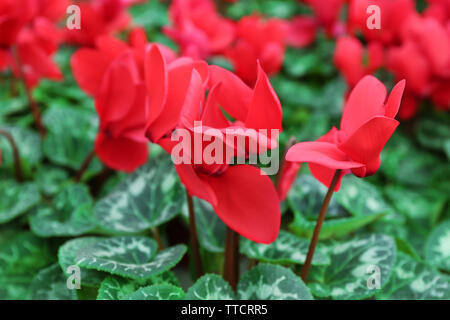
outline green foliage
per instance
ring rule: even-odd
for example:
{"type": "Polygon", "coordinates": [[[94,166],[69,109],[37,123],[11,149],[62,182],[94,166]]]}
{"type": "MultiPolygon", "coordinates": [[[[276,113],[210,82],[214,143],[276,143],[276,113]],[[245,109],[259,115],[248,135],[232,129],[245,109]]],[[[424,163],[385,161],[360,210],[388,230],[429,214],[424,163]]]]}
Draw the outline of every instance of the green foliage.
{"type": "Polygon", "coordinates": [[[221,277],[217,275],[213,274],[207,274],[200,278],[199,278],[193,286],[189,288],[185,297],[188,300],[231,300],[235,299],[235,295],[229,284],[221,277]]]}
{"type": "MultiPolygon", "coordinates": [[[[298,237],[288,232],[281,230],[276,240],[271,244],[267,245],[263,244],[259,244],[247,239],[243,239],[241,246],[241,252],[248,256],[250,258],[257,259],[261,261],[280,264],[303,264],[305,261],[309,245],[309,241],[306,239],[298,237]]],[[[312,261],[312,265],[326,265],[330,264],[330,257],[322,251],[321,248],[317,248],[312,261]]]]}
{"type": "Polygon", "coordinates": [[[79,251],[75,260],[76,264],[84,268],[102,271],[136,280],[145,280],[168,270],[174,266],[179,262],[186,251],[186,246],[179,245],[165,249],[157,253],[157,246],[155,241],[149,238],[134,236],[123,236],[121,237],[115,237],[99,239],[92,244],[79,251]]]}
{"type": "Polygon", "coordinates": [[[309,290],[300,278],[294,274],[291,270],[280,266],[268,264],[260,264],[244,274],[238,284],[237,293],[239,299],[248,300],[309,300],[313,299],[309,290]]]}
{"type": "Polygon", "coordinates": [[[181,186],[174,168],[168,157],[157,157],[131,174],[104,198],[97,202],[95,209],[95,216],[98,223],[105,232],[116,234],[135,234],[158,226],[174,218],[180,211],[185,199],[184,191],[181,186]]]}
{"type": "Polygon", "coordinates": [[[331,264],[327,266],[313,269],[311,273],[311,292],[319,297],[330,297],[334,299],[363,299],[368,298],[376,294],[379,289],[369,286],[370,278],[374,272],[379,272],[379,282],[381,289],[388,283],[394,268],[396,256],[396,249],[394,240],[386,235],[376,234],[360,235],[342,241],[329,243],[328,250],[331,257],[331,264]]]}

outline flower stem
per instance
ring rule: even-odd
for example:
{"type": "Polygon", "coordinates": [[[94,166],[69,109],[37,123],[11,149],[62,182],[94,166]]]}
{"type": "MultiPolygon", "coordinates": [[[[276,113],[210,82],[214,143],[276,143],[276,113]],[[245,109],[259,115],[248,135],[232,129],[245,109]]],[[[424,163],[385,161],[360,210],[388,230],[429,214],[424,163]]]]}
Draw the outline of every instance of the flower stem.
{"type": "Polygon", "coordinates": [[[236,288],[239,277],[240,270],[239,269],[239,247],[240,237],[238,233],[231,229],[232,228],[226,227],[226,244],[225,251],[224,272],[224,276],[225,280],[229,282],[234,291],[236,288]]]}
{"type": "Polygon", "coordinates": [[[45,128],[42,122],[41,112],[40,112],[39,108],[34,100],[32,96],[30,87],[29,87],[25,77],[23,73],[23,68],[17,48],[12,47],[12,51],[13,55],[16,62],[19,75],[19,77],[23,83],[26,94],[29,104],[35,123],[38,132],[42,138],[45,138],[46,132],[45,128]]]}
{"type": "Polygon", "coordinates": [[[203,275],[203,268],[200,254],[199,245],[197,234],[197,230],[196,226],[195,215],[194,207],[192,198],[189,194],[187,190],[186,191],[188,205],[189,217],[190,237],[193,256],[195,265],[197,279],[203,275]]]}
{"type": "Polygon", "coordinates": [[[157,227],[153,227],[155,228],[152,228],[152,232],[153,236],[157,243],[159,251],[164,249],[164,244],[163,246],[162,240],[160,235],[159,230],[157,227]]]}
{"type": "Polygon", "coordinates": [[[13,137],[8,131],[1,129],[0,130],[0,135],[4,136],[8,141],[10,143],[13,154],[14,162],[15,175],[16,179],[19,183],[23,181],[23,177],[21,164],[20,155],[19,151],[13,137]]]}
{"type": "Polygon", "coordinates": [[[92,150],[87,156],[83,162],[80,168],[77,172],[74,179],[75,182],[78,183],[81,181],[83,175],[87,169],[93,159],[95,155],[95,150],[92,150]]]}
{"type": "Polygon", "coordinates": [[[305,263],[301,271],[301,277],[304,282],[306,282],[310,269],[314,253],[319,237],[323,222],[324,222],[327,210],[336,186],[340,178],[341,170],[336,170],[331,183],[328,190],[321,207],[314,231],[312,237],[308,251],[305,263]]]}

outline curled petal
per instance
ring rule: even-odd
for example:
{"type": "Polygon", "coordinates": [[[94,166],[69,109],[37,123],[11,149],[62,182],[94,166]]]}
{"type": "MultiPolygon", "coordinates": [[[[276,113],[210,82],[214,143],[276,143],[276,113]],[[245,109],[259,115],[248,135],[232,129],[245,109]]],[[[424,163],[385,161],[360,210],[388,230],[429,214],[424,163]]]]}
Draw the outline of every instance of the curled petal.
{"type": "Polygon", "coordinates": [[[95,150],[97,155],[105,165],[112,169],[128,172],[132,172],[141,165],[145,164],[148,158],[148,143],[139,142],[123,137],[112,138],[101,132],[97,136],[95,143],[95,150]]]}
{"type": "Polygon", "coordinates": [[[269,177],[263,174],[260,169],[249,165],[236,165],[228,168],[222,175],[214,176],[210,176],[202,175],[202,179],[207,181],[217,196],[217,204],[213,206],[217,215],[231,228],[243,236],[255,242],[268,244],[274,241],[277,237],[280,227],[281,216],[279,199],[274,186],[269,177]]]}
{"type": "Polygon", "coordinates": [[[345,107],[341,121],[341,130],[345,131],[347,135],[351,135],[355,131],[368,120],[376,116],[380,116],[385,114],[384,105],[386,94],[386,87],[378,80],[372,76],[366,76],[362,78],[351,92],[345,107]]]}
{"type": "Polygon", "coordinates": [[[376,172],[379,166],[379,161],[377,161],[384,146],[399,124],[399,122],[393,119],[382,116],[378,116],[368,121],[351,135],[348,139],[339,145],[339,149],[346,153],[352,160],[357,161],[366,165],[366,171],[365,175],[370,175],[376,172]]]}
{"type": "Polygon", "coordinates": [[[326,142],[302,142],[295,145],[289,149],[286,155],[286,160],[289,161],[303,163],[312,163],[321,165],[331,169],[348,169],[365,166],[361,163],[350,160],[346,154],[338,148],[335,144],[326,142]]]}
{"type": "Polygon", "coordinates": [[[392,90],[390,94],[387,102],[385,106],[386,111],[385,112],[385,116],[389,118],[395,118],[399,110],[403,94],[405,87],[406,82],[407,81],[403,80],[396,84],[396,85],[392,90]]]}

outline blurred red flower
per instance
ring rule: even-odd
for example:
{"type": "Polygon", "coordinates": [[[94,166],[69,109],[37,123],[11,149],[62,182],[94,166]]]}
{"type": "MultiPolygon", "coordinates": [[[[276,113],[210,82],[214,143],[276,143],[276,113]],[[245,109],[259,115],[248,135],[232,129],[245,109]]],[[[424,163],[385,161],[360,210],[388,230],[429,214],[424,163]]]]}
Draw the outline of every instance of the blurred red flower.
{"type": "MultiPolygon", "coordinates": [[[[351,172],[360,178],[372,175],[377,171],[380,165],[380,154],[384,146],[395,130],[399,123],[394,119],[399,109],[405,85],[405,80],[398,83],[393,89],[385,105],[386,91],[385,86],[373,76],[365,76],[353,89],[346,104],[341,121],[340,130],[334,127],[325,135],[314,142],[300,142],[288,150],[286,157],[287,161],[308,163],[312,175],[323,184],[329,187],[336,170],[342,169],[341,177],[351,172]]],[[[335,190],[340,190],[340,178],[335,190]]]]}
{"type": "Polygon", "coordinates": [[[148,157],[148,144],[145,133],[146,118],[148,114],[148,108],[146,102],[146,90],[145,85],[140,76],[135,60],[130,52],[126,52],[112,63],[106,72],[102,82],[95,102],[95,106],[100,120],[99,131],[95,143],[95,151],[99,158],[110,168],[127,172],[131,172],[146,162],[148,157]]]}
{"type": "Polygon", "coordinates": [[[47,78],[55,80],[63,79],[58,67],[53,61],[51,56],[55,53],[61,40],[60,32],[56,27],[56,22],[64,16],[65,12],[66,0],[59,0],[51,2],[46,0],[39,1],[35,0],[5,0],[0,2],[0,70],[10,67],[17,78],[24,77],[29,87],[35,86],[41,78],[47,78]]]}
{"type": "Polygon", "coordinates": [[[212,0],[174,0],[171,4],[169,10],[169,17],[173,26],[164,28],[164,33],[173,40],[180,46],[181,56],[188,56],[197,59],[205,59],[214,54],[221,53],[230,45],[234,38],[234,23],[230,20],[226,19],[219,15],[212,0]]]}
{"type": "MultiPolygon", "coordinates": [[[[152,43],[148,43],[144,30],[140,28],[135,28],[129,35],[128,44],[111,36],[100,36],[96,38],[96,48],[82,48],[77,50],[71,57],[71,66],[74,77],[80,87],[87,93],[94,97],[98,94],[103,77],[106,71],[113,61],[127,51],[131,52],[136,62],[141,75],[143,78],[144,68],[144,59],[146,48],[152,43]]],[[[175,53],[169,48],[161,44],[157,44],[168,63],[176,59],[175,53]]]]}
{"type": "Polygon", "coordinates": [[[338,38],[334,54],[334,63],[339,70],[343,75],[350,88],[354,87],[365,75],[371,74],[382,66],[384,61],[383,52],[383,46],[377,42],[372,42],[368,44],[367,48],[364,47],[357,38],[350,36],[343,36],[338,38]]]}
{"type": "Polygon", "coordinates": [[[348,27],[350,32],[354,33],[360,31],[367,41],[379,41],[385,44],[390,44],[395,42],[399,38],[402,28],[409,16],[416,13],[414,1],[410,0],[352,0],[349,2],[348,17],[348,27]],[[367,22],[370,15],[367,11],[368,7],[374,4],[380,8],[380,29],[368,29],[367,22]]]}
{"type": "Polygon", "coordinates": [[[307,3],[312,9],[319,22],[324,28],[329,35],[334,35],[339,28],[339,16],[342,9],[347,0],[329,0],[325,3],[321,0],[303,0],[303,2],[307,3]]]}
{"type": "Polygon", "coordinates": [[[226,56],[231,60],[236,74],[249,85],[253,86],[257,78],[257,62],[258,60],[263,69],[268,75],[272,75],[278,72],[281,68],[284,58],[286,40],[289,30],[289,25],[283,20],[275,18],[266,19],[259,16],[254,15],[243,17],[237,24],[237,37],[233,46],[226,51],[226,56]]]}
{"type": "Polygon", "coordinates": [[[131,21],[131,17],[126,10],[130,5],[144,1],[146,0],[92,0],[88,2],[77,0],[73,0],[73,4],[79,6],[80,10],[80,29],[65,29],[65,40],[69,43],[87,46],[94,46],[98,37],[106,35],[113,35],[126,29],[129,25],[131,21]]]}

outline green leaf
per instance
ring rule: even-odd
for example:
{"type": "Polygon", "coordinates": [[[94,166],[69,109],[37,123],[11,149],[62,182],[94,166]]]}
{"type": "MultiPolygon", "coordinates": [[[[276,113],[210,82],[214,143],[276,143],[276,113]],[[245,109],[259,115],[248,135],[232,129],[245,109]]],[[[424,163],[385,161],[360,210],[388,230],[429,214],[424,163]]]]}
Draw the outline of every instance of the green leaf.
{"type": "Polygon", "coordinates": [[[168,157],[164,159],[159,157],[157,159],[153,159],[147,164],[140,168],[130,175],[121,183],[107,196],[98,202],[95,208],[95,216],[101,228],[108,232],[116,234],[135,234],[160,225],[174,218],[181,210],[185,197],[174,168],[168,157]]]}
{"type": "Polygon", "coordinates": [[[165,249],[156,254],[156,242],[152,239],[144,237],[132,236],[123,236],[100,239],[91,245],[79,252],[76,259],[77,265],[90,269],[93,269],[137,280],[144,280],[168,270],[177,264],[185,253],[187,249],[185,245],[179,245],[165,249]]]}
{"type": "Polygon", "coordinates": [[[440,151],[445,150],[445,144],[450,142],[450,116],[444,112],[434,113],[432,117],[421,118],[418,124],[418,134],[417,136],[420,144],[426,148],[431,148],[440,151]]]}
{"type": "Polygon", "coordinates": [[[5,299],[29,299],[31,295],[30,285],[34,275],[38,273],[41,269],[51,264],[54,260],[47,241],[36,237],[31,232],[23,232],[17,234],[13,237],[0,245],[0,300],[5,299]]]}
{"type": "Polygon", "coordinates": [[[119,300],[128,298],[130,295],[140,288],[145,286],[149,286],[155,284],[169,284],[177,286],[179,285],[178,281],[175,275],[171,271],[167,271],[163,273],[155,276],[154,276],[149,279],[143,280],[133,280],[125,278],[118,276],[109,276],[103,280],[98,291],[97,300],[119,300]]]}
{"type": "MultiPolygon", "coordinates": [[[[41,146],[42,142],[40,136],[35,131],[25,128],[13,126],[2,126],[0,127],[11,134],[18,149],[21,162],[22,170],[26,173],[30,172],[31,168],[35,167],[42,159],[42,148],[41,146]]],[[[0,149],[2,153],[1,157],[2,163],[2,167],[13,168],[14,164],[13,152],[10,144],[8,140],[2,136],[0,136],[0,149]]]]}
{"type": "Polygon", "coordinates": [[[67,288],[67,279],[58,264],[54,264],[44,269],[43,269],[36,275],[31,284],[32,298],[34,300],[76,300],[77,298],[75,290],[71,290],[67,288]]]}
{"type": "Polygon", "coordinates": [[[352,175],[347,175],[342,180],[341,189],[336,194],[336,200],[348,211],[355,216],[359,216],[377,213],[392,213],[393,209],[385,200],[379,189],[370,183],[363,180],[352,175]]]}
{"type": "Polygon", "coordinates": [[[69,173],[66,171],[57,167],[49,165],[43,165],[39,166],[36,174],[35,180],[41,192],[47,196],[51,196],[56,194],[69,179],[69,173]]]}
{"type": "Polygon", "coordinates": [[[150,286],[141,288],[135,292],[128,296],[128,300],[182,300],[184,297],[184,293],[182,289],[173,285],[165,283],[166,284],[157,284],[150,286]]]}
{"type": "Polygon", "coordinates": [[[26,183],[20,184],[12,180],[4,180],[0,182],[0,223],[6,223],[25,213],[39,203],[41,198],[37,187],[32,183],[26,183]]]}
{"type": "MultiPolygon", "coordinates": [[[[242,239],[241,252],[251,258],[266,262],[281,264],[303,264],[305,261],[309,246],[310,241],[306,239],[298,237],[290,233],[280,229],[280,232],[276,240],[272,243],[268,245],[260,244],[244,238],[242,239]]],[[[312,262],[313,265],[326,265],[330,264],[330,258],[317,247],[312,262]]]]}
{"type": "MultiPolygon", "coordinates": [[[[321,240],[325,239],[342,237],[362,228],[372,223],[383,216],[385,214],[371,214],[362,216],[324,220],[319,238],[321,240]]],[[[316,221],[309,221],[305,219],[300,215],[296,214],[292,223],[288,227],[293,233],[301,237],[307,238],[311,238],[316,224],[316,221]]]]}
{"type": "Polygon", "coordinates": [[[390,179],[409,186],[424,187],[428,187],[435,178],[440,166],[440,159],[432,154],[416,149],[409,139],[397,133],[388,143],[385,149],[381,155],[381,162],[382,164],[381,169],[386,176],[390,179]]]}
{"type": "Polygon", "coordinates": [[[188,290],[185,298],[188,300],[232,300],[236,298],[230,286],[221,276],[214,274],[206,274],[197,280],[195,284],[191,287],[188,290]]]}
{"type": "MultiPolygon", "coordinates": [[[[70,266],[76,265],[76,258],[80,252],[81,253],[87,248],[96,242],[103,238],[91,237],[84,237],[70,240],[66,242],[59,248],[58,253],[58,262],[66,276],[71,276],[67,272],[67,268],[70,266]]],[[[93,287],[99,287],[101,283],[107,274],[94,270],[84,268],[80,268],[81,274],[81,283],[82,287],[88,286],[93,287]]]]}
{"type": "Polygon", "coordinates": [[[450,300],[450,277],[441,274],[425,264],[417,261],[405,254],[399,252],[393,274],[389,282],[376,297],[379,299],[402,300],[437,300],[441,299],[450,300]]]}
{"type": "MultiPolygon", "coordinates": [[[[92,150],[94,145],[94,139],[97,131],[98,123],[98,118],[94,112],[89,112],[85,110],[66,107],[60,108],[53,107],[47,110],[43,115],[43,122],[47,129],[47,135],[43,146],[45,155],[55,164],[65,166],[77,171],[92,150]]],[[[91,173],[97,172],[101,170],[101,166],[100,162],[94,160],[87,169],[91,173]]]]}
{"type": "Polygon", "coordinates": [[[331,256],[331,265],[322,268],[320,277],[312,275],[309,280],[316,283],[314,292],[318,291],[322,293],[328,292],[333,299],[364,299],[372,296],[379,292],[379,289],[369,287],[368,282],[371,278],[376,267],[380,273],[379,282],[381,289],[387,284],[392,273],[396,257],[396,249],[394,240],[392,238],[382,234],[371,234],[369,235],[360,235],[354,236],[350,239],[334,243],[329,246],[329,252],[331,256]],[[324,288],[318,289],[321,285],[324,288]]]}
{"type": "Polygon", "coordinates": [[[313,299],[309,290],[300,278],[294,274],[291,270],[277,265],[265,264],[259,264],[247,272],[242,276],[238,284],[237,290],[239,299],[246,300],[311,300],[313,299]]]}
{"type": "Polygon", "coordinates": [[[385,193],[397,210],[412,221],[424,228],[428,229],[435,224],[447,200],[445,196],[432,190],[416,190],[407,189],[397,185],[398,186],[389,186],[385,188],[385,193]]]}
{"type": "Polygon", "coordinates": [[[450,273],[450,220],[447,220],[436,227],[431,233],[426,243],[425,248],[425,260],[430,264],[437,268],[445,271],[450,273]]]}
{"type": "Polygon", "coordinates": [[[86,186],[78,184],[73,184],[65,187],[53,200],[51,205],[43,205],[38,207],[30,218],[30,226],[33,232],[42,237],[69,236],[77,236],[91,231],[96,227],[93,218],[93,201],[86,186]]]}
{"type": "Polygon", "coordinates": [[[207,202],[199,198],[193,197],[193,201],[194,203],[198,237],[201,246],[207,250],[211,252],[219,253],[224,252],[225,242],[226,225],[223,223],[214,211],[211,205],[207,202]]]}
{"type": "MultiPolygon", "coordinates": [[[[288,201],[289,205],[294,212],[308,218],[316,219],[320,211],[321,206],[327,192],[327,188],[320,183],[315,178],[308,174],[302,174],[297,177],[288,195],[288,201]]],[[[335,198],[333,197],[330,202],[327,212],[327,217],[336,217],[345,215],[345,212],[341,205],[337,202],[335,198]]]]}

